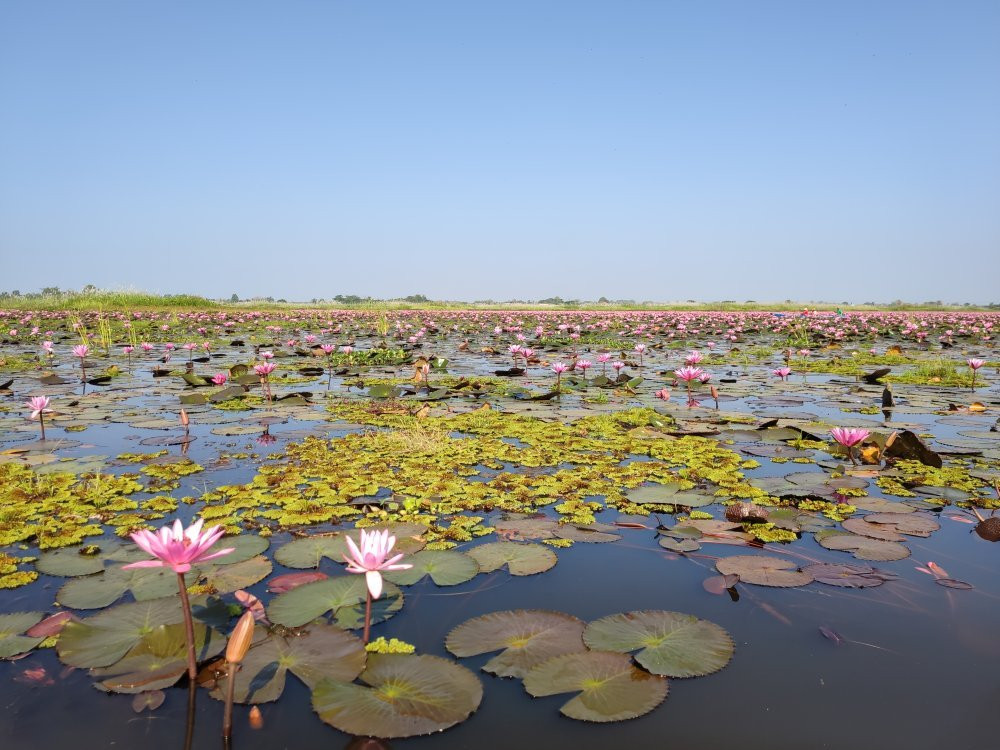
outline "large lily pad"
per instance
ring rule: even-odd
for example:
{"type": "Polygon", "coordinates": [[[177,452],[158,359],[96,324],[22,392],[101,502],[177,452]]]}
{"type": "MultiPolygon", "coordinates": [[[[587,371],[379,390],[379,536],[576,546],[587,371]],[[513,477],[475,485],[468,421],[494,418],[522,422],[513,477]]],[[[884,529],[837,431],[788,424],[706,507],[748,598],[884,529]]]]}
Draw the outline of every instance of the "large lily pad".
{"type": "Polygon", "coordinates": [[[621,540],[620,534],[610,533],[599,528],[589,528],[585,526],[569,524],[561,524],[549,518],[512,518],[496,521],[495,527],[498,534],[514,541],[523,541],[539,539],[552,539],[559,538],[582,542],[605,543],[621,540]]]}
{"type": "Polygon", "coordinates": [[[460,584],[472,579],[479,571],[479,566],[475,559],[461,552],[446,550],[424,550],[406,558],[404,562],[412,565],[411,569],[385,572],[382,577],[399,585],[413,585],[428,574],[437,586],[451,586],[460,584]]]}
{"type": "MultiPolygon", "coordinates": [[[[268,617],[272,622],[290,627],[304,626],[327,612],[332,612],[338,625],[350,629],[363,625],[364,607],[367,596],[365,577],[360,575],[348,575],[334,577],[302,585],[275,597],[267,608],[268,617]]],[[[391,582],[386,582],[381,597],[372,603],[372,624],[391,618],[401,608],[403,603],[402,591],[391,582]]]]}
{"type": "Polygon", "coordinates": [[[67,665],[83,668],[106,667],[116,662],[158,627],[183,622],[183,617],[179,597],[168,597],[148,601],[129,603],[110,608],[84,620],[67,622],[62,631],[57,646],[58,657],[67,665]]]}
{"type": "Polygon", "coordinates": [[[494,657],[483,666],[483,670],[504,677],[524,677],[528,670],[554,656],[584,651],[585,647],[581,637],[585,625],[583,621],[564,613],[541,610],[514,610],[490,613],[464,622],[449,633],[445,645],[450,652],[461,658],[503,649],[501,653],[494,657]]]}
{"type": "Polygon", "coordinates": [[[794,562],[778,557],[758,555],[739,555],[720,559],[716,564],[717,569],[722,575],[737,574],[742,582],[775,587],[793,587],[805,585],[812,581],[812,577],[809,573],[798,569],[794,562]]]}
{"type": "Polygon", "coordinates": [[[466,719],[481,703],[483,686],[473,673],[461,666],[439,657],[427,655],[372,654],[360,679],[370,687],[324,679],[313,691],[313,707],[322,720],[340,730],[351,734],[387,738],[405,737],[428,734],[445,729],[466,719]]]}
{"type": "Polygon", "coordinates": [[[583,634],[584,641],[589,649],[627,653],[638,650],[636,661],[647,670],[655,674],[671,677],[691,677],[707,675],[722,669],[731,659],[734,649],[733,641],[726,631],[714,623],[683,613],[667,611],[635,611],[612,615],[589,623],[583,634]]]}
{"type": "Polygon", "coordinates": [[[43,614],[38,612],[18,612],[7,614],[0,614],[0,659],[7,659],[29,651],[42,641],[44,637],[33,637],[22,634],[43,619],[43,614]]]}
{"type": "MultiPolygon", "coordinates": [[[[328,624],[312,624],[304,632],[288,635],[273,633],[265,635],[266,631],[258,626],[253,647],[249,650],[235,678],[234,692],[235,702],[256,704],[277,700],[284,690],[287,672],[291,672],[312,689],[325,679],[350,683],[360,674],[365,665],[366,653],[361,640],[341,629],[328,624]]],[[[222,677],[211,694],[222,701],[226,693],[228,677],[222,677]]]]}
{"type": "Polygon", "coordinates": [[[299,569],[317,568],[324,557],[342,563],[347,550],[344,534],[338,533],[333,534],[319,534],[300,538],[292,541],[278,548],[274,554],[275,561],[284,566],[299,569]]]}
{"type": "Polygon", "coordinates": [[[816,540],[827,549],[852,552],[855,558],[872,561],[892,561],[906,558],[911,554],[910,550],[903,545],[896,542],[882,540],[845,532],[834,532],[822,532],[816,535],[816,540]]]}
{"type": "Polygon", "coordinates": [[[552,568],[557,563],[557,555],[550,549],[540,544],[507,542],[495,542],[473,547],[466,553],[479,564],[480,571],[486,573],[495,571],[506,565],[511,575],[524,576],[540,573],[552,568]]]}
{"type": "Polygon", "coordinates": [[[818,582],[833,586],[853,588],[873,587],[883,584],[886,579],[874,568],[868,566],[832,563],[818,563],[803,568],[818,582]]]}
{"type": "MultiPolygon", "coordinates": [[[[179,680],[187,668],[187,642],[183,623],[155,627],[120,660],[106,668],[92,670],[92,676],[98,679],[98,687],[114,692],[132,694],[169,687],[179,680]]],[[[217,655],[225,648],[226,640],[222,634],[197,621],[194,628],[197,660],[202,661],[217,655]]]]}
{"type": "Polygon", "coordinates": [[[661,703],[667,696],[668,684],[664,677],[652,675],[636,667],[628,656],[620,653],[589,651],[554,657],[532,669],[524,678],[525,689],[533,696],[538,697],[570,692],[580,692],[559,709],[563,715],[580,720],[598,722],[620,721],[635,718],[649,712],[661,703]]]}

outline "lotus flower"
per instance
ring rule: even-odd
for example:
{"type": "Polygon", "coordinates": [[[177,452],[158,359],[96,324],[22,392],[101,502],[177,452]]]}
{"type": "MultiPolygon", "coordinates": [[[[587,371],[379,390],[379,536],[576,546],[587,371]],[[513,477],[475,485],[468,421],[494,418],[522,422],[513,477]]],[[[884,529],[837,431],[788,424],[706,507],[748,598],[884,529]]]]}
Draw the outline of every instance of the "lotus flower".
{"type": "Polygon", "coordinates": [[[781,378],[783,381],[786,380],[791,371],[790,367],[780,367],[772,371],[773,374],[781,378]]]}
{"type": "Polygon", "coordinates": [[[88,355],[90,351],[88,345],[77,345],[73,347],[72,352],[74,355],[82,359],[88,355]]]}
{"type": "Polygon", "coordinates": [[[190,570],[193,565],[223,556],[232,552],[236,548],[225,548],[209,555],[208,551],[224,534],[224,527],[216,525],[202,532],[203,519],[197,520],[185,530],[179,518],[173,524],[162,527],[159,532],[143,530],[131,534],[132,540],[143,550],[157,559],[145,560],[122,566],[126,569],[170,566],[176,573],[183,574],[190,570]]]}
{"type": "Polygon", "coordinates": [[[51,413],[52,410],[48,408],[50,401],[48,397],[44,396],[37,396],[29,399],[25,404],[27,408],[31,410],[29,418],[33,420],[37,418],[39,421],[41,433],[41,439],[45,441],[44,413],[51,413]]]}
{"type": "Polygon", "coordinates": [[[254,366],[255,373],[262,378],[264,378],[274,371],[277,366],[270,362],[265,362],[254,366]]]}
{"type": "Polygon", "coordinates": [[[971,386],[974,391],[977,371],[985,364],[984,360],[976,358],[971,358],[967,360],[967,365],[972,369],[972,381],[971,386]]]}
{"type": "Polygon", "coordinates": [[[836,442],[844,446],[847,450],[848,456],[853,464],[857,463],[853,454],[853,447],[868,438],[871,434],[869,430],[862,428],[832,428],[831,435],[836,442]]]}
{"type": "Polygon", "coordinates": [[[226,383],[228,379],[228,374],[220,372],[214,375],[211,380],[216,385],[222,386],[226,383]]]}
{"type": "Polygon", "coordinates": [[[402,553],[388,557],[397,539],[390,535],[388,530],[367,532],[363,528],[360,533],[360,546],[349,536],[345,537],[350,555],[344,555],[348,572],[365,574],[368,591],[373,599],[378,599],[382,591],[382,578],[380,570],[403,570],[411,568],[411,564],[399,564],[398,561],[404,557],[402,553]]]}

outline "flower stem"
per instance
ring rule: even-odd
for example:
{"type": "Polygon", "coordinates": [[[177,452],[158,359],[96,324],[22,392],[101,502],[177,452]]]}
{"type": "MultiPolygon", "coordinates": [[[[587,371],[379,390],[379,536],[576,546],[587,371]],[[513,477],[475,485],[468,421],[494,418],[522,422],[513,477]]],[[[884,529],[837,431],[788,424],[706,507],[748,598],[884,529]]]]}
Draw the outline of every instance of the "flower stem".
{"type": "Polygon", "coordinates": [[[366,599],[365,616],[363,636],[363,642],[366,646],[369,641],[370,633],[371,616],[372,598],[371,593],[366,587],[366,599]]]}
{"type": "Polygon", "coordinates": [[[227,684],[222,733],[224,738],[228,738],[231,736],[232,724],[232,711],[234,699],[235,679],[239,664],[228,664],[227,684]]]}
{"type": "Polygon", "coordinates": [[[43,442],[46,438],[45,434],[44,417],[43,413],[40,410],[39,415],[39,420],[41,432],[41,439],[43,442]]]}
{"type": "Polygon", "coordinates": [[[188,650],[188,674],[189,678],[192,682],[196,680],[197,676],[197,667],[195,645],[194,627],[189,599],[186,587],[184,574],[178,571],[177,575],[185,627],[188,650]]]}

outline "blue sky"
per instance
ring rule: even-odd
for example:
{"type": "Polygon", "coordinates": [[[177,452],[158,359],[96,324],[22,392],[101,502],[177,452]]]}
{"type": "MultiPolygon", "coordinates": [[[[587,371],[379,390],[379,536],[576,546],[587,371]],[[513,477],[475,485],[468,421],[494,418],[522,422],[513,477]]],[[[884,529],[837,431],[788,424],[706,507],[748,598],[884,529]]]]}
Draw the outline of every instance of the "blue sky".
{"type": "Polygon", "coordinates": [[[516,2],[336,2],[173,2],[5,0],[0,12],[0,289],[105,287],[296,299],[352,294],[382,297],[418,294],[447,299],[628,298],[651,299],[1000,301],[1000,2],[711,2],[516,2]]]}

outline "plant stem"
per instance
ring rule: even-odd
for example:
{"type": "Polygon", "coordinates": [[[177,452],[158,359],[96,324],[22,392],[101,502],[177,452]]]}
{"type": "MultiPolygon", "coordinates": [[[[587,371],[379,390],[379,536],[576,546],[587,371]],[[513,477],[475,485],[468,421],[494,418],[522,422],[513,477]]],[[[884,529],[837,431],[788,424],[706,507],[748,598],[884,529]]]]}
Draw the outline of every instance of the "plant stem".
{"type": "Polygon", "coordinates": [[[228,665],[226,698],[225,702],[222,734],[225,739],[231,737],[232,723],[232,711],[234,699],[235,678],[239,665],[234,663],[228,665]]]}
{"type": "Polygon", "coordinates": [[[197,677],[197,667],[195,645],[194,627],[190,604],[186,587],[184,574],[178,571],[177,575],[185,627],[188,650],[188,676],[193,683],[197,677]]]}
{"type": "Polygon", "coordinates": [[[371,591],[366,589],[366,601],[365,616],[363,636],[363,642],[366,646],[369,641],[370,634],[371,614],[372,600],[371,591]]]}
{"type": "Polygon", "coordinates": [[[45,434],[44,419],[44,415],[40,410],[39,415],[39,420],[41,432],[41,439],[43,442],[46,438],[45,434]]]}

